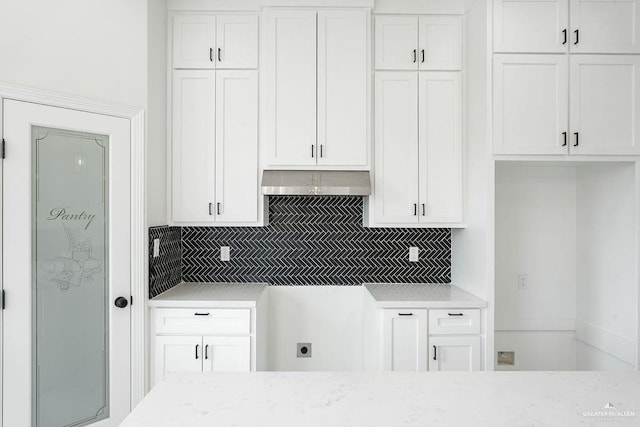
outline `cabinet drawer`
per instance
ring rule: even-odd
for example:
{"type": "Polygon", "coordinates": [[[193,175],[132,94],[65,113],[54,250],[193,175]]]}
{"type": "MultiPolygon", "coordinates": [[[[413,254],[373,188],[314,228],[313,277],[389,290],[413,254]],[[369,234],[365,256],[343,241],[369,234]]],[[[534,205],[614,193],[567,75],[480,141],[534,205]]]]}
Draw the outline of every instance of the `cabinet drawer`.
{"type": "Polygon", "coordinates": [[[429,310],[429,334],[480,334],[480,310],[476,309],[445,309],[443,310],[429,310]]]}
{"type": "Polygon", "coordinates": [[[202,309],[191,308],[187,309],[156,309],[154,318],[155,324],[155,333],[160,334],[208,334],[212,333],[221,334],[248,334],[251,332],[250,321],[250,309],[202,309]]]}

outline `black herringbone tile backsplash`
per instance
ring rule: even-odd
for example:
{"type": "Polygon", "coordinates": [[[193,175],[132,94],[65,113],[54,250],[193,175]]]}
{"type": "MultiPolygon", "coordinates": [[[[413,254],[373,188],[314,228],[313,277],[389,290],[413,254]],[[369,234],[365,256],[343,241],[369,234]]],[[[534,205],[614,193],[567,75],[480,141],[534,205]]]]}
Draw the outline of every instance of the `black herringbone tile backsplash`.
{"type": "Polygon", "coordinates": [[[175,227],[162,226],[149,228],[149,298],[152,298],[180,283],[182,274],[182,255],[181,232],[180,227],[175,227]],[[153,242],[156,237],[160,239],[159,257],[153,258],[153,242]]]}
{"type": "Polygon", "coordinates": [[[365,282],[412,282],[449,283],[451,276],[451,229],[372,228],[362,227],[362,198],[329,196],[298,197],[282,196],[269,198],[269,225],[265,227],[182,227],[182,280],[188,282],[265,282],[276,285],[359,285],[365,282]],[[408,246],[417,246],[420,250],[420,261],[415,263],[408,262],[408,246]],[[231,262],[220,262],[220,246],[231,246],[231,262]]]}

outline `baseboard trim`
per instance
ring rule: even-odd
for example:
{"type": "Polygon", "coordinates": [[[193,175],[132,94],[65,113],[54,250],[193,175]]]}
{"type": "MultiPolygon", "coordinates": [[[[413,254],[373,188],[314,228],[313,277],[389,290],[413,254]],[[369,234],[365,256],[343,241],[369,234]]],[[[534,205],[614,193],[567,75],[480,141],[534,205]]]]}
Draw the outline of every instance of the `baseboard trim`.
{"type": "Polygon", "coordinates": [[[637,345],[636,341],[620,335],[608,330],[581,320],[575,319],[575,325],[576,339],[584,343],[611,355],[633,366],[636,364],[636,357],[637,345]]]}

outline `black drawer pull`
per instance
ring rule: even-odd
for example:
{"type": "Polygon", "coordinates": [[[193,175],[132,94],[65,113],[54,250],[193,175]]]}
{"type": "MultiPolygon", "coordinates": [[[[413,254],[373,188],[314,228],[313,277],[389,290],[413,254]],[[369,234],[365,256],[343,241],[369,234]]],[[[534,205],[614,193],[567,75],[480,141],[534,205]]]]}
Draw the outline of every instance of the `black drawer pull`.
{"type": "Polygon", "coordinates": [[[413,313],[398,313],[399,316],[413,316],[413,313]]]}
{"type": "Polygon", "coordinates": [[[464,316],[464,314],[462,313],[448,313],[448,316],[464,316]]]}
{"type": "Polygon", "coordinates": [[[196,316],[209,316],[210,313],[206,312],[208,313],[201,313],[197,312],[193,314],[196,316]]]}
{"type": "Polygon", "coordinates": [[[433,359],[434,361],[437,360],[437,349],[435,345],[433,347],[433,359]]]}

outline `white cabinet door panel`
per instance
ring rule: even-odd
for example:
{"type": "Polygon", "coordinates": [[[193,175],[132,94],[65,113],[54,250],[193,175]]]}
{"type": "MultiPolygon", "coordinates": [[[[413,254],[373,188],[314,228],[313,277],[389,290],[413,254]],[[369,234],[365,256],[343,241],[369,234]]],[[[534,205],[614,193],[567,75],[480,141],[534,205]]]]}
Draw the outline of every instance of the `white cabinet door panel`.
{"type": "Polygon", "coordinates": [[[429,371],[478,371],[481,367],[481,345],[479,336],[471,337],[433,337],[429,336],[429,371]]]}
{"type": "Polygon", "coordinates": [[[154,379],[156,383],[163,378],[166,374],[180,372],[202,372],[202,336],[155,336],[155,368],[154,379]]]}
{"type": "Polygon", "coordinates": [[[570,51],[577,53],[640,53],[640,0],[571,0],[571,38],[570,51]]]}
{"type": "Polygon", "coordinates": [[[410,72],[378,72],[375,76],[375,171],[375,223],[418,223],[417,205],[418,201],[418,122],[417,112],[418,98],[418,73],[410,72]]]}
{"type": "Polygon", "coordinates": [[[216,71],[216,153],[215,158],[216,169],[215,174],[216,190],[215,219],[219,223],[257,222],[258,212],[258,94],[257,71],[245,70],[235,71],[216,71]]]}
{"type": "Polygon", "coordinates": [[[418,66],[418,17],[414,16],[377,16],[375,19],[375,68],[381,70],[416,70],[418,66]]]}
{"type": "Polygon", "coordinates": [[[173,42],[173,68],[196,69],[212,69],[215,67],[214,56],[214,52],[216,44],[215,16],[202,14],[194,15],[181,15],[174,15],[172,32],[173,42]]]}
{"type": "Polygon", "coordinates": [[[427,371],[427,309],[384,309],[383,314],[383,371],[427,371]]]}
{"type": "Polygon", "coordinates": [[[494,55],[493,110],[494,154],[563,154],[567,152],[564,133],[568,131],[568,61],[566,55],[494,55]]]}
{"type": "Polygon", "coordinates": [[[318,100],[318,152],[317,163],[321,165],[342,166],[363,166],[367,164],[368,152],[368,125],[367,90],[368,82],[367,63],[368,59],[367,46],[368,13],[362,10],[342,11],[328,11],[318,11],[318,100]]]}
{"type": "Polygon", "coordinates": [[[271,165],[315,165],[316,125],[316,11],[270,11],[266,13],[267,31],[267,104],[266,131],[267,163],[271,165]]]}
{"type": "Polygon", "coordinates": [[[232,371],[250,371],[250,337],[209,337],[205,336],[203,340],[204,349],[203,372],[232,371]]]}
{"type": "Polygon", "coordinates": [[[419,48],[418,61],[420,70],[459,70],[462,66],[462,21],[461,17],[454,16],[450,17],[438,16],[423,16],[419,18],[419,48]]]}
{"type": "Polygon", "coordinates": [[[637,126],[640,122],[640,57],[627,55],[606,56],[602,55],[574,55],[571,59],[571,129],[570,152],[577,154],[640,154],[640,143],[637,126]]]}
{"type": "Polygon", "coordinates": [[[493,24],[494,52],[533,53],[552,53],[567,52],[570,40],[568,21],[568,0],[494,0],[493,24]]]}
{"type": "Polygon", "coordinates": [[[420,72],[419,77],[419,150],[420,162],[419,173],[420,211],[419,222],[460,222],[462,218],[462,111],[461,76],[459,72],[420,72]]]}
{"type": "Polygon", "coordinates": [[[216,19],[217,44],[216,59],[217,69],[248,69],[257,68],[258,62],[258,17],[255,15],[218,15],[216,19]]]}
{"type": "Polygon", "coordinates": [[[214,218],[210,213],[210,205],[214,200],[214,166],[215,128],[215,70],[174,70],[172,86],[172,158],[171,162],[172,190],[172,218],[174,222],[212,222],[214,218]]]}

